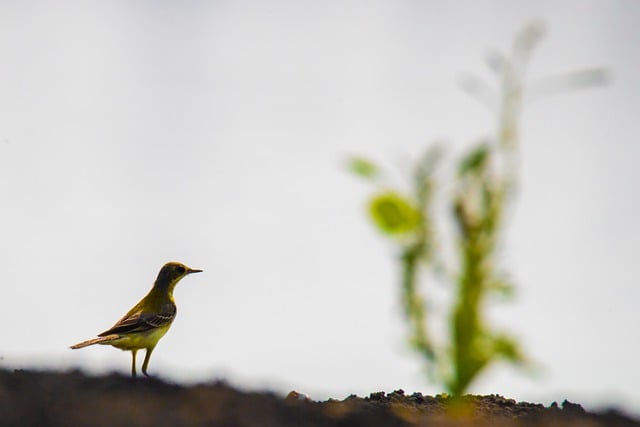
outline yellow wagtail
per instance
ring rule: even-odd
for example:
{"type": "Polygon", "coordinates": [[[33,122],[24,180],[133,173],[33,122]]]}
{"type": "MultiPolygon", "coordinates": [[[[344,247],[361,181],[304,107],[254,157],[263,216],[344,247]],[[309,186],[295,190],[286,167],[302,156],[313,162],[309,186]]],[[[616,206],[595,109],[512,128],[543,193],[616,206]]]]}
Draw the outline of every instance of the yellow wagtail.
{"type": "Polygon", "coordinates": [[[70,349],[77,349],[96,344],[104,344],[113,346],[122,350],[132,351],[132,376],[136,377],[136,352],[141,349],[147,349],[141,371],[148,377],[147,370],[151,354],[160,339],[165,335],[176,316],[177,309],[173,295],[174,288],[179,281],[188,274],[201,272],[202,270],[192,269],[180,263],[174,262],[169,262],[162,267],[152,288],[146,296],[122,317],[113,327],[99,334],[97,338],[92,339],[73,345],[70,349]]]}

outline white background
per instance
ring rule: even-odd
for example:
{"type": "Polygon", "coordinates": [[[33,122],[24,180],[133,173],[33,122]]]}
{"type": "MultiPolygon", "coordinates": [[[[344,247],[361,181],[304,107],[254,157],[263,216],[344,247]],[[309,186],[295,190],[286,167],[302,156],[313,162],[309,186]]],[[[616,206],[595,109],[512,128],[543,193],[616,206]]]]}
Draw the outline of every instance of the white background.
{"type": "Polygon", "coordinates": [[[503,256],[518,284],[516,301],[491,308],[493,323],[518,335],[529,355],[543,367],[533,378],[510,367],[495,366],[473,384],[472,393],[493,393],[546,404],[566,398],[596,409],[617,402],[630,412],[640,413],[638,282],[640,145],[638,141],[640,6],[636,1],[294,1],[2,2],[0,11],[0,261],[3,308],[0,312],[0,368],[81,368],[89,373],[129,372],[130,355],[104,346],[71,351],[68,346],[108,328],[147,292],[163,262],[176,259],[206,272],[185,279],[176,290],[180,316],[154,353],[149,371],[171,381],[192,382],[223,378],[246,389],[300,390],[317,399],[401,388],[433,394],[444,391],[423,378],[419,361],[405,347],[393,248],[367,223],[363,208],[372,188],[345,172],[345,158],[361,153],[400,170],[434,140],[447,141],[449,160],[493,129],[494,117],[459,89],[459,78],[468,71],[493,81],[482,60],[489,48],[508,49],[515,33],[533,17],[545,20],[549,32],[531,62],[530,79],[596,65],[609,67],[614,78],[608,87],[555,96],[531,105],[524,113],[520,193],[510,220],[503,256]]]}

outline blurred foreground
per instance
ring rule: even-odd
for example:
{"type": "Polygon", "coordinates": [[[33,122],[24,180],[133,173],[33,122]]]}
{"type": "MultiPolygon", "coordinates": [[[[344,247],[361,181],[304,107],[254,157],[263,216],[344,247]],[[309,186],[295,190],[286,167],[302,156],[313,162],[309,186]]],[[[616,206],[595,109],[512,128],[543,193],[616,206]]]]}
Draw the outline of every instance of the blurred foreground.
{"type": "Polygon", "coordinates": [[[560,407],[554,404],[548,407],[542,405],[515,401],[497,396],[466,396],[457,401],[445,396],[430,397],[416,393],[409,395],[400,390],[390,393],[378,392],[364,398],[352,396],[340,401],[332,400],[316,402],[301,398],[293,393],[287,398],[266,392],[241,392],[221,382],[187,386],[167,383],[157,379],[134,379],[114,374],[102,377],[90,377],[76,371],[66,373],[0,370],[0,425],[43,426],[109,426],[118,425],[141,426],[297,426],[511,426],[640,426],[640,420],[634,420],[614,410],[600,413],[588,413],[579,405],[565,401],[560,407]]]}

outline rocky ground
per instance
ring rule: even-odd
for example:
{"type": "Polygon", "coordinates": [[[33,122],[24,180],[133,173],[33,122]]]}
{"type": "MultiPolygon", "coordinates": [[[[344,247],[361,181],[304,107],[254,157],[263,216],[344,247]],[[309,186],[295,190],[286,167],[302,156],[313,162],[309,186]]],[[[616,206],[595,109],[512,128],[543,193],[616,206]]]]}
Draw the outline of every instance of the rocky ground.
{"type": "Polygon", "coordinates": [[[366,397],[350,396],[343,400],[312,401],[294,392],[285,397],[269,393],[245,393],[220,382],[190,386],[171,384],[152,378],[134,379],[115,374],[101,377],[90,377],[76,371],[66,373],[0,370],[0,426],[237,426],[285,427],[356,426],[435,426],[439,427],[492,426],[523,426],[530,427],[579,426],[583,427],[612,426],[640,426],[640,422],[613,410],[600,413],[588,413],[577,403],[564,402],[546,407],[540,404],[519,402],[496,395],[484,396],[469,396],[456,400],[446,396],[424,396],[419,393],[408,394],[400,390],[387,393],[375,392],[366,397]]]}

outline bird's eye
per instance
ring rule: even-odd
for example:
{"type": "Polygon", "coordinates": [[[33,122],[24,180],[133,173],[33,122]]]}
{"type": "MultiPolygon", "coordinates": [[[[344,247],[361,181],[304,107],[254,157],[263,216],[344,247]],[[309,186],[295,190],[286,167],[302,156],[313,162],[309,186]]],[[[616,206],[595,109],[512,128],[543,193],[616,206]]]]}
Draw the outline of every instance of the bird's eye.
{"type": "Polygon", "coordinates": [[[184,267],[180,266],[177,266],[175,269],[175,271],[179,274],[184,274],[185,270],[186,271],[184,267]]]}

